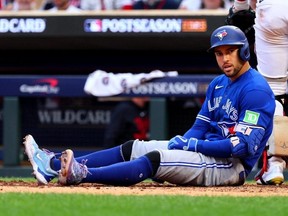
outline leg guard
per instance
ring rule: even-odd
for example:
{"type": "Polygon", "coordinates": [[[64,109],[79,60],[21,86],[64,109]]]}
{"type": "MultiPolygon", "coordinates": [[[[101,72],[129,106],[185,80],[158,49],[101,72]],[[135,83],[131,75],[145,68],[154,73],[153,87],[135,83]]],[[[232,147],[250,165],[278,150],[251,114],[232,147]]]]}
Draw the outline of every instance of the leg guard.
{"type": "Polygon", "coordinates": [[[263,165],[261,170],[256,174],[255,179],[257,184],[261,184],[268,185],[266,184],[275,185],[281,185],[284,181],[284,177],[283,172],[286,166],[285,162],[281,156],[285,156],[288,155],[288,133],[287,135],[288,127],[288,117],[284,116],[283,107],[283,101],[280,96],[276,96],[276,108],[274,116],[274,122],[273,131],[269,139],[265,150],[262,155],[263,165]],[[287,144],[287,149],[286,147],[287,144]]]}
{"type": "Polygon", "coordinates": [[[273,131],[268,141],[268,147],[269,145],[268,151],[269,155],[286,156],[288,156],[288,132],[287,134],[288,128],[288,117],[286,116],[274,116],[274,124],[273,131]]]}

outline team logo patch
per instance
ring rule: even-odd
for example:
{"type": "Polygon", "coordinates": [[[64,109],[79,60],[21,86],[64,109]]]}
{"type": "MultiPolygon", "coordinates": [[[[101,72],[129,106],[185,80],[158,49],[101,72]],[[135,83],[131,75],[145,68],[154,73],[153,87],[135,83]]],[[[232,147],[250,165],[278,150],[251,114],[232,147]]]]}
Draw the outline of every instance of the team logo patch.
{"type": "Polygon", "coordinates": [[[214,36],[217,37],[218,37],[219,40],[222,41],[224,37],[225,37],[229,34],[225,31],[227,30],[222,30],[224,31],[216,32],[218,33],[214,36]]]}
{"type": "Polygon", "coordinates": [[[257,124],[259,119],[260,113],[255,112],[248,110],[246,110],[244,120],[242,121],[249,123],[257,125],[255,124],[257,124]]]}

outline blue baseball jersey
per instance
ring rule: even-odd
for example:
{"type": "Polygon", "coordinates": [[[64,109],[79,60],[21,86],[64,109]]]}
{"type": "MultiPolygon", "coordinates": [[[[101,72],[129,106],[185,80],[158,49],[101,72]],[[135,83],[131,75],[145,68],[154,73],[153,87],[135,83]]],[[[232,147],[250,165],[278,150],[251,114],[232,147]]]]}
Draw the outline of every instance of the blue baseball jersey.
{"type": "MultiPolygon", "coordinates": [[[[275,109],[275,99],[272,91],[266,81],[259,72],[252,68],[250,69],[233,82],[224,74],[217,77],[211,82],[207,89],[206,98],[194,124],[191,129],[186,132],[184,136],[188,138],[193,137],[204,140],[208,140],[210,141],[226,139],[232,137],[235,133],[237,125],[246,125],[256,128],[260,128],[264,130],[264,135],[259,145],[257,146],[247,146],[244,148],[255,148],[255,154],[251,155],[247,149],[247,154],[240,158],[248,175],[261,155],[272,132],[273,124],[273,117],[275,109]]],[[[250,145],[251,141],[245,144],[250,145]]],[[[212,152],[209,156],[213,156],[212,152]]]]}

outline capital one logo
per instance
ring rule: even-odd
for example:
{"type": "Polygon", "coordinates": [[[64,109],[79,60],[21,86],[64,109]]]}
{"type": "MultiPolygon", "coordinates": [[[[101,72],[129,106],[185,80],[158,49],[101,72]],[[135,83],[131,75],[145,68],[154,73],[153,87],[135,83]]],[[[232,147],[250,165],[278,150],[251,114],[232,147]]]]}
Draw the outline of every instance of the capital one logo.
{"type": "Polygon", "coordinates": [[[53,78],[48,78],[46,79],[42,79],[38,80],[37,79],[35,84],[22,84],[20,87],[20,92],[24,93],[35,94],[33,93],[51,94],[58,94],[60,90],[60,89],[58,86],[58,80],[53,78]]]}

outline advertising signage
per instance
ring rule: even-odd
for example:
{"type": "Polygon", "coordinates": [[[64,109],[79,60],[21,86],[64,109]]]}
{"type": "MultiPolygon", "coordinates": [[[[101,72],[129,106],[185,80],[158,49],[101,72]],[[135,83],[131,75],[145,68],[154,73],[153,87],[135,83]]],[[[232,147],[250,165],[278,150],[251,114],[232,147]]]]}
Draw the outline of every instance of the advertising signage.
{"type": "MultiPolygon", "coordinates": [[[[62,97],[83,97],[92,96],[84,91],[84,87],[87,77],[85,76],[0,76],[0,96],[16,96],[35,97],[40,96],[49,97],[53,97],[57,96],[62,97]]],[[[204,96],[208,85],[214,77],[213,75],[196,75],[190,76],[182,75],[175,77],[167,77],[155,79],[149,82],[147,82],[133,88],[128,89],[119,95],[117,96],[139,96],[162,97],[178,96],[179,97],[204,96]]]]}
{"type": "Polygon", "coordinates": [[[208,18],[171,18],[167,17],[155,18],[139,18],[135,17],[127,18],[103,18],[81,17],[41,17],[37,18],[27,17],[10,17],[0,18],[0,36],[4,36],[4,34],[16,34],[21,35],[26,34],[61,35],[88,35],[92,33],[103,34],[130,34],[145,33],[149,34],[170,33],[204,33],[208,31],[208,18]],[[74,26],[68,24],[72,21],[74,26]]]}
{"type": "Polygon", "coordinates": [[[104,16],[90,15],[64,15],[66,16],[41,14],[35,15],[20,15],[12,15],[8,16],[0,15],[0,46],[3,48],[14,48],[13,45],[18,49],[25,46],[35,48],[65,48],[69,44],[74,43],[75,47],[98,48],[113,48],[117,47],[129,49],[146,49],[163,47],[168,44],[177,49],[195,49],[204,48],[205,43],[209,41],[209,36],[213,29],[223,24],[225,16],[193,15],[183,15],[179,14],[176,16],[172,14],[147,16],[127,15],[104,16]],[[43,39],[49,39],[46,43],[42,43],[43,39]],[[19,40],[18,44],[15,40],[19,40]],[[173,39],[173,44],[170,43],[173,39]],[[9,43],[13,40],[13,43],[9,43]]]}

